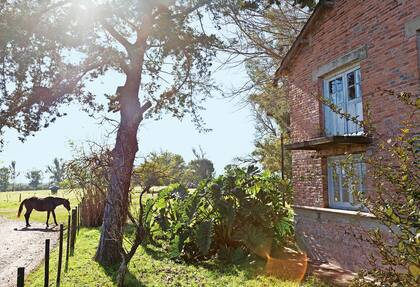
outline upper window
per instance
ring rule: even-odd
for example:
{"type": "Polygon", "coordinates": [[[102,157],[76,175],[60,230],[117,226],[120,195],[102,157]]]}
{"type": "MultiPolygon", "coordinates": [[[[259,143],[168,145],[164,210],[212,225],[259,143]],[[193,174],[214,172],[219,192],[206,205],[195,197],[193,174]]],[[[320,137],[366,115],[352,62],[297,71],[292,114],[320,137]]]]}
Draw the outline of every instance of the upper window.
{"type": "MultiPolygon", "coordinates": [[[[324,97],[327,99],[343,112],[348,113],[353,117],[356,117],[358,121],[363,120],[363,110],[361,88],[361,76],[359,68],[354,68],[324,81],[324,97]]],[[[327,106],[325,106],[325,129],[326,135],[358,135],[363,133],[362,128],[352,120],[347,120],[338,113],[332,110],[327,106]]]]}
{"type": "Polygon", "coordinates": [[[361,158],[362,157],[355,155],[352,160],[346,160],[344,156],[328,157],[328,182],[329,206],[334,208],[349,209],[357,210],[361,208],[361,206],[357,199],[357,193],[366,191],[365,190],[366,170],[365,165],[361,158]]]}

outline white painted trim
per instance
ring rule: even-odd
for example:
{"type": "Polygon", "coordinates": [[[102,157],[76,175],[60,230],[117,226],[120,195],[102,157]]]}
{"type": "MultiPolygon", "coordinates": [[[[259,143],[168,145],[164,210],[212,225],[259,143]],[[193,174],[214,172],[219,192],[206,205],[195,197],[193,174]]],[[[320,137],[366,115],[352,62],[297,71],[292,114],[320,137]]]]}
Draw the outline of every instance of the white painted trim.
{"type": "Polygon", "coordinates": [[[353,216],[365,217],[375,219],[377,219],[376,216],[371,213],[363,211],[343,210],[342,209],[326,208],[317,207],[309,206],[293,205],[291,206],[295,209],[301,209],[305,210],[321,212],[337,214],[353,216]]]}

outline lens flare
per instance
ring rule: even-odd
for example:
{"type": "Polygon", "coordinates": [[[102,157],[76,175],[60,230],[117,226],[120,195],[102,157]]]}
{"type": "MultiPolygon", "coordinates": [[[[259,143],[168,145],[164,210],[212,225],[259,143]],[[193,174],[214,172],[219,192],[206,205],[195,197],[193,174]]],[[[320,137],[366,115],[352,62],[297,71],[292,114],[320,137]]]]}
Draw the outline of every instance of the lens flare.
{"type": "Polygon", "coordinates": [[[306,274],[308,263],[308,259],[306,254],[296,252],[290,249],[286,249],[280,258],[274,258],[267,254],[266,256],[267,260],[266,267],[266,273],[271,276],[274,276],[281,279],[285,280],[301,282],[306,274]]]}

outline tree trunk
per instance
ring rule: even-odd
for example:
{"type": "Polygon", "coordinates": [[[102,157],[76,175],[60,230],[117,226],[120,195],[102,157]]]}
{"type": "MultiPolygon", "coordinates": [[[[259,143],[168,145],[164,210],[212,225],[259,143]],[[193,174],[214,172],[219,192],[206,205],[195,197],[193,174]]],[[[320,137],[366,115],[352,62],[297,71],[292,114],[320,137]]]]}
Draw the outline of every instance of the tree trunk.
{"type": "Polygon", "coordinates": [[[112,163],[109,171],[110,175],[110,181],[104,213],[101,235],[95,258],[101,264],[110,266],[120,263],[122,259],[122,252],[123,230],[127,218],[128,202],[128,196],[134,160],[138,149],[137,136],[137,131],[142,118],[141,108],[138,98],[138,88],[137,81],[132,82],[128,76],[124,87],[120,87],[117,91],[119,95],[121,121],[118,129],[115,147],[112,152],[112,163]]]}

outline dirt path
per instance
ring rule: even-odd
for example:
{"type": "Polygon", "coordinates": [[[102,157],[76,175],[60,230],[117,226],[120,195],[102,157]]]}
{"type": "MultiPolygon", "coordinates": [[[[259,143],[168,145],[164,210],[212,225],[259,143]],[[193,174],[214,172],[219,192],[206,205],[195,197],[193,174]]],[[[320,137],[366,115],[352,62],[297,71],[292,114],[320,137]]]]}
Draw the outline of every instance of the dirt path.
{"type": "Polygon", "coordinates": [[[9,287],[16,286],[17,270],[18,267],[25,267],[25,275],[27,275],[44,259],[45,245],[45,239],[51,239],[51,246],[54,246],[57,240],[59,234],[58,229],[60,228],[51,226],[49,230],[45,229],[45,224],[35,223],[31,223],[31,227],[25,229],[24,220],[18,221],[13,221],[0,217],[0,287],[9,287]]]}

